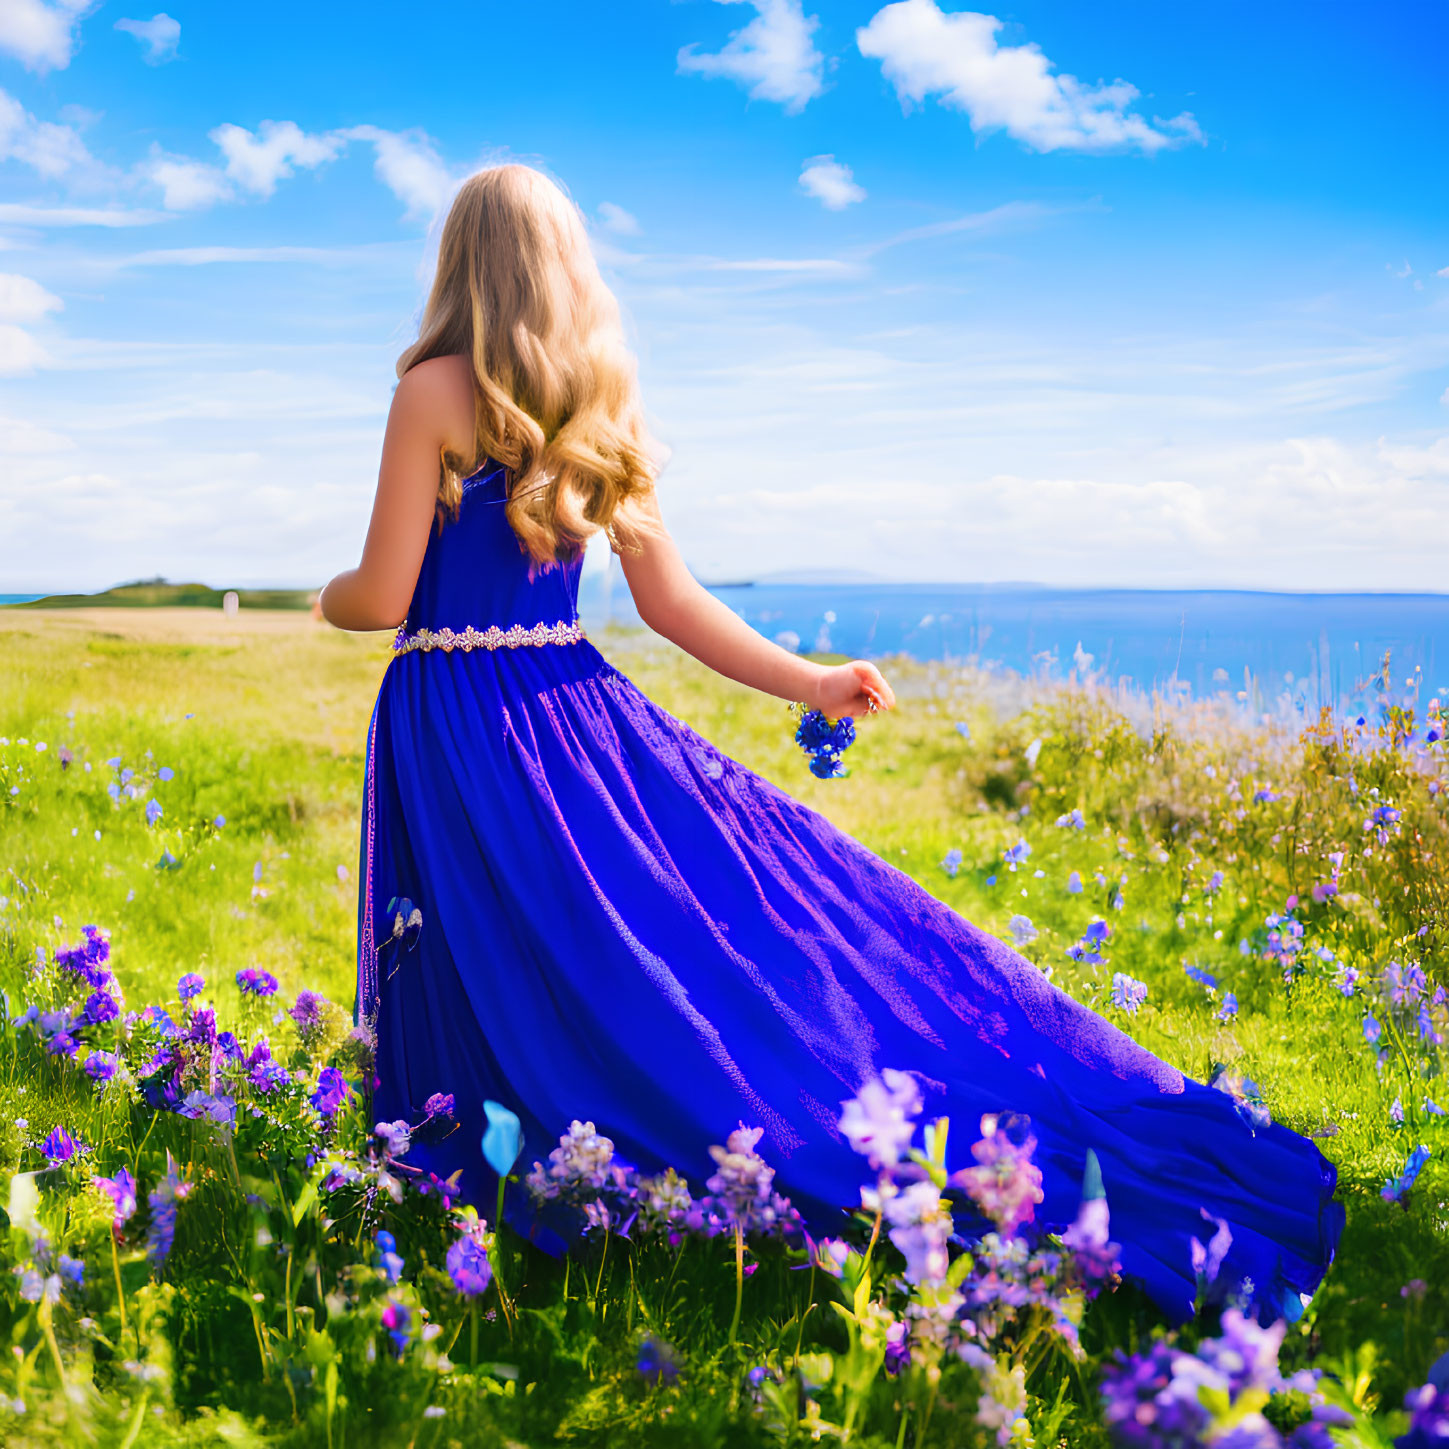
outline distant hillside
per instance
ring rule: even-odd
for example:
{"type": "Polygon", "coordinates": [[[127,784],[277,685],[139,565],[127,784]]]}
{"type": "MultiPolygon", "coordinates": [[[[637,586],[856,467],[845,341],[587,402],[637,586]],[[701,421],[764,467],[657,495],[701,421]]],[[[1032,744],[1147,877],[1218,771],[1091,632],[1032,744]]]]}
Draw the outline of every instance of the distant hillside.
{"type": "MultiPolygon", "coordinates": [[[[23,603],[4,606],[19,609],[102,607],[176,607],[221,608],[226,591],[198,583],[170,583],[162,578],[123,584],[95,594],[65,594],[48,596],[23,603]]],[[[310,591],[297,589],[238,589],[241,608],[301,610],[310,608],[310,591]]]]}

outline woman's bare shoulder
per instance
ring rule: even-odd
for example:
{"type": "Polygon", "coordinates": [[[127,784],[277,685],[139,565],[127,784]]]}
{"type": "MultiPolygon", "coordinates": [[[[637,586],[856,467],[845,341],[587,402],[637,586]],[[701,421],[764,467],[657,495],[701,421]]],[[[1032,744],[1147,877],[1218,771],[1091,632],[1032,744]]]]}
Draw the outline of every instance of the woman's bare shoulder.
{"type": "Polygon", "coordinates": [[[394,407],[404,411],[410,419],[433,429],[453,449],[461,453],[471,453],[475,435],[475,402],[471,360],[462,354],[449,354],[428,359],[413,365],[399,382],[394,407]]]}

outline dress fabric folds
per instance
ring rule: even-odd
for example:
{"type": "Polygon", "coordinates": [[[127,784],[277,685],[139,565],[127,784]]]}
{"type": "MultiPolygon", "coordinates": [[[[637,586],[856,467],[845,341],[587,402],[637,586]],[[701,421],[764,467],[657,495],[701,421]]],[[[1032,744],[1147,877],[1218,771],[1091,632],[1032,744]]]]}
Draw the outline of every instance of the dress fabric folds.
{"type": "MultiPolygon", "coordinates": [[[[885,1067],[914,1073],[930,1117],[950,1116],[951,1171],[966,1165],[981,1115],[1009,1111],[1030,1115],[1045,1192],[1036,1222],[1060,1231],[1078,1214],[1087,1148],[1096,1150],[1123,1265],[1174,1318],[1189,1313],[1196,1288],[1192,1242],[1206,1243],[1223,1219],[1233,1232],[1225,1273],[1252,1281],[1262,1304],[1295,1317],[1332,1260],[1344,1214],[1333,1198],[1336,1171],[1313,1143],[1278,1124],[1255,1129],[1228,1095],[1182,1076],[884,860],[652,703],[584,638],[566,642],[406,650],[389,661],[369,728],[360,874],[358,1011],[377,1033],[376,1117],[419,1122],[430,1095],[452,1093],[459,1128],[438,1139],[421,1133],[406,1161],[446,1176],[461,1168],[462,1193],[490,1216],[498,1179],[481,1154],[485,1098],[516,1112],[526,1135],[520,1171],[549,1151],[573,1118],[590,1120],[641,1170],[674,1166],[698,1188],[712,1166],[706,1150],[740,1123],[765,1129],[758,1148],[814,1234],[839,1232],[870,1171],[838,1131],[841,1103],[885,1067]],[[423,917],[415,940],[391,944],[393,899],[408,899],[423,917]]],[[[576,622],[579,563],[533,568],[505,519],[506,473],[491,463],[465,482],[459,514],[432,535],[404,629],[408,635],[522,626],[540,638],[576,622]]],[[[519,1182],[509,1186],[504,1213],[516,1228],[557,1251],[519,1182]]]]}

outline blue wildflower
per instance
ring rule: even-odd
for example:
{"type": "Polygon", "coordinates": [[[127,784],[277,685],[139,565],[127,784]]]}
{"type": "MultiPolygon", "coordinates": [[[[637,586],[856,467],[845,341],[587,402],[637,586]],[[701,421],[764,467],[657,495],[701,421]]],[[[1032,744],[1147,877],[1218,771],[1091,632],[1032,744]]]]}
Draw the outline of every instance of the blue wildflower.
{"type": "Polygon", "coordinates": [[[1066,888],[1069,894],[1080,894],[1083,888],[1081,877],[1078,871],[1073,870],[1068,877],[1066,888]]]}
{"type": "Polygon", "coordinates": [[[148,827],[154,827],[164,814],[163,809],[153,797],[145,807],[145,816],[148,827]]]}
{"type": "Polygon", "coordinates": [[[193,971],[185,973],[178,979],[177,986],[178,997],[183,1003],[191,1000],[201,993],[205,987],[205,978],[199,973],[193,971]]]}
{"type": "Polygon", "coordinates": [[[1381,1025],[1371,1013],[1365,1016],[1362,1026],[1364,1037],[1370,1046],[1376,1046],[1381,1037],[1382,1031],[1381,1025]]]}
{"type": "Polygon", "coordinates": [[[1031,845],[1024,839],[1019,839],[1017,843],[1003,852],[1003,859],[1009,870],[1014,871],[1019,864],[1024,863],[1031,854],[1031,845]]]}
{"type": "Polygon", "coordinates": [[[1078,807],[1069,812],[1058,817],[1055,822],[1056,827],[1081,830],[1086,829],[1086,823],[1082,810],[1078,807]]]}
{"type": "Polygon", "coordinates": [[[379,1262],[388,1282],[395,1285],[399,1282],[405,1261],[398,1255],[396,1241],[393,1235],[384,1229],[377,1233],[375,1241],[379,1252],[379,1262]]]}
{"type": "Polygon", "coordinates": [[[672,1383],[677,1378],[678,1368],[675,1352],[669,1344],[651,1335],[646,1335],[640,1346],[636,1369],[641,1377],[651,1383],[672,1383]]]}
{"type": "Polygon", "coordinates": [[[174,776],[174,770],[168,766],[161,766],[157,773],[158,780],[162,782],[169,782],[174,776]]]}
{"type": "Polygon", "coordinates": [[[1204,969],[1194,964],[1184,964],[1184,970],[1186,975],[1210,991],[1215,990],[1217,983],[1216,978],[1204,969]]]}
{"type": "Polygon", "coordinates": [[[1231,1020],[1238,1014],[1239,1008],[1238,1000],[1234,993],[1228,992],[1224,996],[1221,1006],[1215,1014],[1215,1019],[1224,1022],[1231,1020]]]}
{"type": "Polygon", "coordinates": [[[488,1125],[482,1139],[482,1149],[485,1159],[500,1177],[506,1176],[516,1162],[522,1150],[524,1139],[520,1120],[515,1113],[496,1101],[489,1099],[483,1103],[488,1125]]]}
{"type": "Polygon", "coordinates": [[[963,851],[954,847],[948,850],[942,861],[942,867],[948,875],[953,878],[957,875],[963,860],[963,851]]]}
{"type": "Polygon", "coordinates": [[[1404,1169],[1394,1177],[1387,1180],[1381,1190],[1381,1196],[1387,1201],[1403,1205],[1408,1194],[1413,1187],[1420,1173],[1432,1154],[1430,1148],[1421,1144],[1409,1153],[1404,1169]]]}

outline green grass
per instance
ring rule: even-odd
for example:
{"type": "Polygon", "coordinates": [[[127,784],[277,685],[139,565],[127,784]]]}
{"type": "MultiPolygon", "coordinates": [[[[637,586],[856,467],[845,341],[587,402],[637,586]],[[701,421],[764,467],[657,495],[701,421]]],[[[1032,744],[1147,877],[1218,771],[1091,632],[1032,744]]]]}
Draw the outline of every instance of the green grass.
{"type": "MultiPolygon", "coordinates": [[[[862,727],[846,780],[814,781],[794,745],[785,706],[721,680],[651,637],[607,636],[604,651],[652,697],[739,759],[813,806],[987,930],[1008,939],[1011,916],[1028,915],[1037,931],[1024,953],[1170,1063],[1203,1080],[1220,1061],[1256,1080],[1275,1119],[1315,1136],[1337,1167],[1349,1222],[1337,1263],[1284,1350],[1284,1364],[1367,1365],[1358,1402],[1388,1413],[1449,1346],[1449,1119],[1425,1113],[1426,1096],[1449,1108],[1442,1050],[1381,1005],[1383,1062],[1364,1041],[1365,996],[1389,961],[1420,963],[1433,984],[1445,982],[1449,841],[1444,762],[1401,709],[1368,744],[1335,730],[1250,727],[1221,707],[1184,708],[904,662],[890,670],[902,707],[862,727]],[[1292,986],[1264,955],[1265,918],[1297,893],[1306,942],[1292,986]],[[1378,1191],[1419,1141],[1435,1152],[1405,1209],[1378,1191]],[[1078,967],[1065,953],[1094,915],[1112,923],[1106,967],[1078,967]],[[1147,1004],[1130,1018],[1109,1004],[1113,971],[1147,983],[1147,1004]],[[1371,807],[1389,801],[1403,816],[1382,846],[1362,827],[1371,807]],[[1311,900],[1343,851],[1336,898],[1311,900]],[[1352,999],[1335,984],[1340,964],[1363,973],[1352,999]],[[1024,837],[1033,854],[1012,872],[1002,852],[1024,837]],[[1183,971],[1188,962],[1219,978],[1212,997],[1183,971]],[[1076,807],[1089,825],[1078,832],[1051,823],[1076,807]],[[1226,991],[1241,1003],[1232,1022],[1215,1019],[1226,991]]],[[[239,1126],[230,1161],[201,1125],[153,1113],[133,1097],[101,1109],[74,1067],[45,1059],[11,1030],[0,1045],[0,1174],[39,1167],[33,1144],[60,1121],[127,1160],[153,1188],[159,1151],[170,1150],[195,1173],[167,1280],[153,1284],[135,1232],[122,1247],[133,1343],[120,1338],[103,1216],[70,1205],[49,1230],[84,1249],[92,1299],[43,1311],[13,1297],[1,1315],[16,1346],[28,1411],[8,1421],[6,1442],[193,1443],[774,1443],[809,1435],[740,1389],[741,1364],[768,1361],[797,1376],[812,1351],[835,1365],[831,1382],[789,1405],[856,1417],[854,1443],[918,1443],[926,1387],[870,1372],[847,1391],[852,1350],[822,1275],[789,1272],[778,1250],[760,1247],[737,1346],[725,1339],[735,1288],[733,1256],[700,1250],[681,1267],[646,1247],[582,1245],[567,1294],[559,1266],[515,1241],[497,1244],[522,1313],[512,1335],[496,1317],[481,1324],[480,1360],[510,1369],[440,1372],[424,1344],[399,1363],[377,1352],[382,1297],[361,1231],[283,1212],[308,1177],[293,1126],[239,1126]],[[641,1387],[632,1359],[645,1324],[676,1346],[683,1367],[674,1387],[641,1387]],[[97,1385],[90,1397],[60,1393],[44,1320],[52,1320],[71,1381],[97,1385]],[[253,1246],[258,1225],[296,1256],[300,1286],[253,1246]]],[[[0,898],[9,1016],[20,1011],[35,950],[75,941],[86,922],[106,926],[129,1005],[171,1000],[183,970],[225,983],[243,965],[271,970],[287,998],[307,987],[351,1009],[363,741],[387,649],[295,617],[290,627],[192,639],[137,625],[77,628],[33,612],[0,628],[0,898]],[[115,756],[149,782],[144,800],[110,800],[115,756]],[[148,828],[143,806],[154,797],[165,813],[148,828]]],[[[1088,1367],[1071,1377],[1062,1355],[1033,1368],[1031,1413],[1044,1442],[1103,1443],[1088,1367]],[[1069,1428],[1053,1430],[1049,1402],[1059,1389],[1074,1408],[1069,1428]]],[[[395,1224],[415,1298],[449,1334],[473,1332],[439,1274],[447,1222],[424,1210],[395,1224]]],[[[956,1363],[934,1389],[932,1444],[982,1442],[970,1373],[956,1363]]],[[[1083,1332],[1093,1355],[1138,1343],[1154,1319],[1129,1290],[1092,1305],[1083,1332]]],[[[24,1265],[26,1235],[12,1224],[10,1261],[24,1265]]]]}

